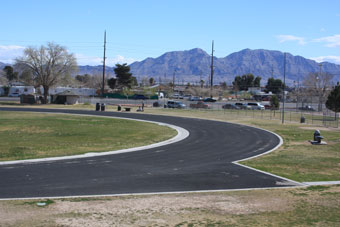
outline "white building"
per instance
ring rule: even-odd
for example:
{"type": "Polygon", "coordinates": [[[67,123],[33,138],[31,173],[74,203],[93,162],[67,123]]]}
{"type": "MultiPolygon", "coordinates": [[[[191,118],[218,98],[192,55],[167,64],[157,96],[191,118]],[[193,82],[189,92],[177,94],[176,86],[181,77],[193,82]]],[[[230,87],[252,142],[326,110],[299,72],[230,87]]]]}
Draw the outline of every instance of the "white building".
{"type": "Polygon", "coordinates": [[[8,96],[11,97],[17,97],[23,94],[34,94],[35,92],[35,88],[32,86],[13,86],[9,88],[9,91],[8,96]]]}
{"type": "MultiPolygon", "coordinates": [[[[79,96],[96,96],[96,89],[88,88],[80,88],[62,87],[57,87],[55,88],[50,88],[49,91],[49,95],[54,95],[67,91],[69,91],[79,96]]],[[[44,92],[44,90],[42,86],[40,88],[41,93],[43,94],[44,92]]]]}

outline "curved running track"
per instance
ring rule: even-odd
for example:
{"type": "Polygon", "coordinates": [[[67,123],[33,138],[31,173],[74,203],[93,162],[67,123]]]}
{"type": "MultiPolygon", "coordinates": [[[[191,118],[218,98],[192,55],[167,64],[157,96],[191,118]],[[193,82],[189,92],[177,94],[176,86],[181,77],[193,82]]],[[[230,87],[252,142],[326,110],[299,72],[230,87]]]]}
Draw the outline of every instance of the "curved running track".
{"type": "Polygon", "coordinates": [[[173,192],[235,189],[258,188],[292,186],[297,184],[290,181],[246,168],[231,162],[261,154],[274,148],[279,144],[280,140],[277,136],[269,132],[251,127],[228,123],[206,120],[154,115],[113,112],[103,112],[72,110],[50,109],[7,108],[2,107],[0,110],[7,111],[24,111],[65,113],[121,117],[161,122],[183,127],[191,133],[187,138],[179,142],[156,148],[134,152],[103,156],[26,164],[4,165],[0,166],[0,198],[58,197],[67,196],[98,195],[173,192]]]}

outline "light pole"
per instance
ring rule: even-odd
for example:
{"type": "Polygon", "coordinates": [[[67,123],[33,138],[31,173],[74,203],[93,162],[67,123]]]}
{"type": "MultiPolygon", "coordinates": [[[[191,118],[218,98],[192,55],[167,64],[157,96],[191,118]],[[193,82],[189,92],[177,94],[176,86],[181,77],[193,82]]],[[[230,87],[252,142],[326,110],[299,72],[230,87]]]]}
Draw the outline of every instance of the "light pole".
{"type": "Polygon", "coordinates": [[[282,124],[284,124],[284,120],[285,106],[285,85],[286,69],[286,53],[284,53],[284,74],[283,89],[283,101],[282,116],[282,124]]]}

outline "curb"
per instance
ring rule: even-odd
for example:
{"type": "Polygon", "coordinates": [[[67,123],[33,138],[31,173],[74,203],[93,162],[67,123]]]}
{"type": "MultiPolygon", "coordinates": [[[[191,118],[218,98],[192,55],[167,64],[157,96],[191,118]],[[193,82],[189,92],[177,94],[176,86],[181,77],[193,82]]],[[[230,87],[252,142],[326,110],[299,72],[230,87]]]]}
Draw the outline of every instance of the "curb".
{"type": "Polygon", "coordinates": [[[118,154],[132,152],[148,149],[159,147],[170,144],[178,142],[187,138],[191,134],[187,130],[178,126],[173,125],[159,122],[136,119],[120,117],[108,116],[98,116],[82,114],[59,113],[49,112],[38,112],[40,113],[69,115],[84,116],[96,117],[111,118],[135,121],[151,123],[156,124],[162,126],[166,126],[173,129],[177,130],[177,135],[174,137],[165,141],[160,142],[153,144],[137,147],[125,149],[120,150],[94,153],[87,153],[79,155],[75,155],[58,157],[43,158],[35,159],[20,160],[10,161],[4,161],[0,162],[0,166],[4,165],[23,164],[29,164],[33,163],[46,162],[64,160],[77,159],[102,156],[118,154]]]}

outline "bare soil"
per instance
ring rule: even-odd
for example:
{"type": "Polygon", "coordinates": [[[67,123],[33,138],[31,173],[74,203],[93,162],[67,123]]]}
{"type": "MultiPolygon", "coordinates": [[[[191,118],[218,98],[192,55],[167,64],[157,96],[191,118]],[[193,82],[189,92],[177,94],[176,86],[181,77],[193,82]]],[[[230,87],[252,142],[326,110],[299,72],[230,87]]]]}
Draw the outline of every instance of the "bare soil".
{"type": "MultiPolygon", "coordinates": [[[[244,226],[252,223],[256,226],[283,224],[289,225],[301,218],[296,210],[298,208],[301,215],[306,215],[302,209],[306,209],[313,217],[313,206],[317,207],[320,218],[316,223],[320,226],[326,226],[334,223],[324,220],[324,213],[318,209],[326,207],[325,212],[328,208],[339,214],[340,200],[340,186],[323,187],[319,190],[308,190],[304,188],[262,190],[225,192],[157,195],[139,196],[109,197],[63,199],[58,199],[44,207],[38,207],[36,203],[40,201],[0,201],[0,226],[70,226],[74,227],[91,226],[97,227],[110,226],[222,226],[228,225],[244,226]],[[306,204],[304,208],[298,207],[301,203],[306,204]]],[[[307,226],[309,223],[300,223],[300,226],[307,226]]]]}

